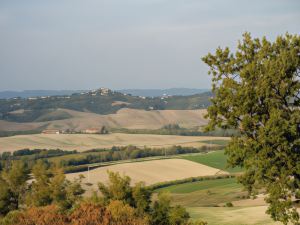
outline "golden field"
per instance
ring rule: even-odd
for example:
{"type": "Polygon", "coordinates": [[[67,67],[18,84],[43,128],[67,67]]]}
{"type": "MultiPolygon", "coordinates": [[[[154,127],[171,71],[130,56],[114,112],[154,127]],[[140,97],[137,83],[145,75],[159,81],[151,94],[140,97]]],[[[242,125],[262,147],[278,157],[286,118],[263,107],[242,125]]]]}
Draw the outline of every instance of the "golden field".
{"type": "Polygon", "coordinates": [[[162,147],[169,147],[175,145],[199,147],[207,144],[200,142],[207,140],[229,140],[225,137],[190,136],[163,135],[141,134],[110,133],[112,134],[101,135],[97,134],[44,134],[20,135],[0,138],[0,153],[6,151],[13,151],[27,148],[30,149],[53,149],[74,150],[83,151],[98,148],[110,148],[113,146],[123,146],[134,145],[140,147],[146,146],[155,148],[162,147]]]}

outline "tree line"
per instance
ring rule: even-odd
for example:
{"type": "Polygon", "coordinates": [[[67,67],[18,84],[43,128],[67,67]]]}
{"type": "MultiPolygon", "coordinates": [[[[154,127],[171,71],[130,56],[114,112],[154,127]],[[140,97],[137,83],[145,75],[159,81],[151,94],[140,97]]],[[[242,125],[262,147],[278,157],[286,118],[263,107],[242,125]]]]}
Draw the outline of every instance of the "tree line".
{"type": "Polygon", "coordinates": [[[84,171],[88,169],[88,164],[110,162],[122,160],[126,160],[144,158],[158,156],[169,156],[181,154],[194,153],[204,153],[213,150],[221,149],[223,147],[215,146],[208,147],[207,145],[198,148],[190,147],[175,146],[164,148],[151,148],[145,147],[141,148],[134,146],[123,146],[117,147],[115,146],[109,149],[95,149],[89,150],[83,153],[79,153],[75,150],[71,151],[62,150],[58,149],[52,149],[48,150],[44,149],[32,149],[34,150],[25,149],[19,150],[12,153],[10,152],[3,152],[0,156],[0,170],[6,167],[9,162],[14,160],[26,162],[31,169],[37,160],[42,159],[46,162],[50,161],[52,157],[57,157],[55,160],[58,165],[63,168],[66,173],[77,172],[84,171]],[[62,157],[67,155],[69,157],[62,157]]]}

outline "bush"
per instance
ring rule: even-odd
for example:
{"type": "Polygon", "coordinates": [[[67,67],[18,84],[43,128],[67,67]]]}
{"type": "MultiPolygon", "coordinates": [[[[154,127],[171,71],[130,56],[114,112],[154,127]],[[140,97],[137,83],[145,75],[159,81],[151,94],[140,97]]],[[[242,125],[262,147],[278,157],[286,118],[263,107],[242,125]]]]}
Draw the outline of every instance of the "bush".
{"type": "Polygon", "coordinates": [[[233,204],[230,202],[228,202],[224,205],[227,207],[233,207],[233,204]]]}

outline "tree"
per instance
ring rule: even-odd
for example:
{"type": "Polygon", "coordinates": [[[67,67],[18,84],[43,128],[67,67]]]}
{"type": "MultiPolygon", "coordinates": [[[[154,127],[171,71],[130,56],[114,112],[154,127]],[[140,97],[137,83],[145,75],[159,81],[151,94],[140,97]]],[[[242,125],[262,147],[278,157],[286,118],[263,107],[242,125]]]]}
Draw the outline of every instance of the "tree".
{"type": "Polygon", "coordinates": [[[300,55],[300,35],[287,35],[278,37],[273,43],[264,38],[260,39],[253,39],[249,33],[245,33],[242,40],[238,45],[235,54],[230,52],[229,48],[222,49],[218,48],[214,54],[209,54],[202,59],[210,68],[209,74],[212,74],[213,90],[215,96],[211,99],[212,104],[208,109],[208,116],[210,120],[207,130],[212,130],[217,127],[240,129],[240,136],[232,138],[226,150],[230,166],[240,166],[245,168],[245,173],[240,177],[240,181],[254,197],[260,188],[264,188],[267,194],[266,201],[270,204],[267,211],[273,219],[287,224],[289,221],[295,224],[299,224],[299,216],[293,203],[293,199],[299,198],[300,176],[300,55]]]}
{"type": "Polygon", "coordinates": [[[135,185],[132,189],[132,194],[134,205],[135,209],[136,208],[139,215],[143,215],[145,212],[149,212],[150,208],[151,196],[151,191],[148,189],[146,187],[144,182],[140,182],[136,184],[135,185]]]}
{"type": "Polygon", "coordinates": [[[56,204],[62,209],[68,209],[72,207],[74,203],[80,200],[84,191],[81,186],[81,182],[82,178],[77,179],[72,182],[67,180],[64,173],[62,169],[54,166],[49,168],[43,161],[39,161],[33,168],[32,172],[35,180],[32,183],[30,187],[30,191],[27,196],[27,201],[28,205],[33,206],[46,206],[52,204],[56,204]]]}
{"type": "Polygon", "coordinates": [[[11,167],[6,169],[8,170],[2,171],[0,178],[0,214],[4,215],[9,212],[9,211],[18,209],[20,204],[23,203],[24,199],[24,195],[26,191],[27,187],[27,181],[29,178],[29,172],[26,166],[23,162],[13,161],[11,165],[11,167]]]}
{"type": "Polygon", "coordinates": [[[109,183],[110,184],[106,185],[100,182],[98,183],[98,187],[103,196],[105,201],[116,200],[120,200],[131,205],[133,205],[132,188],[130,185],[131,180],[130,177],[126,176],[121,176],[118,172],[114,173],[115,172],[108,171],[109,183]]]}
{"type": "Polygon", "coordinates": [[[175,206],[176,207],[171,208],[169,215],[170,224],[175,225],[177,225],[186,224],[190,217],[188,212],[187,212],[185,208],[179,205],[175,206]]]}
{"type": "Polygon", "coordinates": [[[154,202],[153,206],[152,215],[152,224],[155,225],[169,225],[170,223],[170,217],[169,213],[171,209],[171,207],[170,202],[171,204],[170,196],[166,193],[163,192],[158,194],[158,200],[154,202]]]}
{"type": "Polygon", "coordinates": [[[8,185],[1,177],[0,180],[0,215],[5,215],[11,210],[17,209],[17,204],[13,201],[10,200],[15,198],[12,192],[8,186],[8,185]]]}

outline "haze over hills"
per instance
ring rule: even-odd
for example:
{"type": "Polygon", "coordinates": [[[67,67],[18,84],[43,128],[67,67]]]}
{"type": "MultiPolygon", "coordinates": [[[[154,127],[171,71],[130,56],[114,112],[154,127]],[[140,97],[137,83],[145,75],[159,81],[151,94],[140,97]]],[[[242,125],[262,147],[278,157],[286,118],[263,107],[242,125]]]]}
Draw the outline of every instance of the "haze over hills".
{"type": "Polygon", "coordinates": [[[207,92],[188,96],[173,96],[151,97],[135,96],[118,92],[105,88],[101,88],[96,90],[57,96],[46,96],[23,98],[0,99],[0,131],[29,131],[40,132],[44,129],[55,129],[79,131],[90,128],[104,126],[111,128],[140,129],[158,129],[169,124],[176,124],[186,128],[203,126],[207,122],[204,118],[205,110],[210,104],[211,92],[207,92]]]}
{"type": "MultiPolygon", "coordinates": [[[[157,97],[165,95],[172,95],[185,96],[197,94],[210,91],[210,89],[203,89],[181,88],[170,88],[168,89],[124,89],[116,90],[117,92],[134,95],[134,96],[157,97]]],[[[6,99],[18,97],[25,98],[33,97],[46,96],[53,96],[70,95],[75,93],[88,92],[88,90],[25,90],[23,91],[0,91],[0,99],[6,99]]]]}
{"type": "Polygon", "coordinates": [[[139,109],[146,110],[183,110],[202,109],[206,108],[210,103],[211,92],[209,92],[188,96],[175,96],[153,97],[145,97],[128,95],[105,88],[99,88],[101,89],[91,91],[72,94],[73,95],[39,97],[4,99],[0,99],[0,119],[15,122],[38,122],[71,118],[67,113],[62,114],[51,113],[57,109],[68,109],[83,112],[87,112],[99,114],[112,114],[123,108],[139,109]]]}

